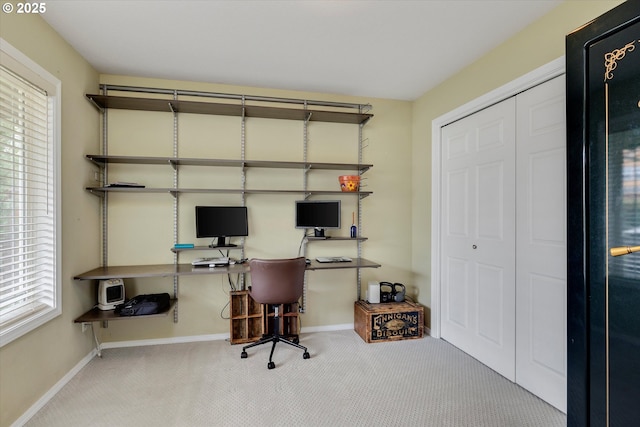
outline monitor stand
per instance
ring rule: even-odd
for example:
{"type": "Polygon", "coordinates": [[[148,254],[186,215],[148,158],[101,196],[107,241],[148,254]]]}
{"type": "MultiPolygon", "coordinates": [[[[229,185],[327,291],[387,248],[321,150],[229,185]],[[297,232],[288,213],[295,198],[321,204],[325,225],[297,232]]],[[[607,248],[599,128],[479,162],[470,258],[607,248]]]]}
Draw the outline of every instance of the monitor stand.
{"type": "Polygon", "coordinates": [[[231,247],[236,247],[237,245],[227,242],[227,237],[217,237],[215,243],[212,242],[209,246],[210,248],[231,247]]]}
{"type": "Polygon", "coordinates": [[[314,237],[320,238],[324,238],[325,236],[325,230],[322,228],[314,228],[314,237]]]}

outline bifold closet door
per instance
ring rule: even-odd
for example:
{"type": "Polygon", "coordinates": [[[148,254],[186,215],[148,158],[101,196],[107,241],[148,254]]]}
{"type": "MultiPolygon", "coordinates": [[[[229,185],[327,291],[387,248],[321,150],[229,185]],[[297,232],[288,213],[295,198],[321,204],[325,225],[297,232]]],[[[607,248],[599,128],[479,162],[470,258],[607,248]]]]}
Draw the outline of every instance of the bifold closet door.
{"type": "Polygon", "coordinates": [[[448,341],[512,381],[515,379],[515,126],[515,100],[511,98],[442,128],[442,217],[441,286],[441,337],[448,341]]]}
{"type": "Polygon", "coordinates": [[[561,76],[518,95],[516,99],[517,118],[516,179],[517,197],[516,238],[516,382],[561,410],[566,412],[566,175],[565,77],[561,76]]]}
{"type": "Polygon", "coordinates": [[[441,277],[441,334],[443,338],[504,376],[522,386],[561,410],[566,410],[566,158],[564,75],[537,86],[509,99],[442,128],[441,277]]]}

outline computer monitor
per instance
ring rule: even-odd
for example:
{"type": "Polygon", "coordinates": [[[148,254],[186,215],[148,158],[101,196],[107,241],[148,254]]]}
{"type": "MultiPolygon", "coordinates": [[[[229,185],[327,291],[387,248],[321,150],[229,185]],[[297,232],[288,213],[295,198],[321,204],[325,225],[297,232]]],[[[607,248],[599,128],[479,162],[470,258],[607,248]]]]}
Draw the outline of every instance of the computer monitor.
{"type": "Polygon", "coordinates": [[[215,247],[236,246],[227,241],[227,237],[239,237],[248,236],[248,231],[247,208],[242,206],[195,206],[196,226],[196,238],[209,238],[216,239],[215,245],[213,240],[209,247],[215,247]]]}
{"type": "Polygon", "coordinates": [[[339,229],[341,226],[341,204],[340,200],[299,200],[295,202],[295,228],[315,228],[314,237],[325,237],[324,229],[339,229]]]}

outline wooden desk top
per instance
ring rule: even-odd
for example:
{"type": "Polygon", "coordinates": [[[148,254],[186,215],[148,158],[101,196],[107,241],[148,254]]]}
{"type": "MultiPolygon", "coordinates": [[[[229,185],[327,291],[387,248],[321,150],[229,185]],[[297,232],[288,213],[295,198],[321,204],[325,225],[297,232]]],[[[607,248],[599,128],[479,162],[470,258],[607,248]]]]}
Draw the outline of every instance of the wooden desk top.
{"type": "MultiPolygon", "coordinates": [[[[195,275],[226,274],[239,274],[249,272],[249,263],[243,263],[217,267],[195,267],[190,264],[168,264],[146,265],[115,266],[99,267],[75,276],[74,280],[99,280],[119,278],[134,278],[165,277],[195,275]]],[[[314,260],[307,267],[308,271],[338,269],[361,268],[377,268],[381,265],[362,258],[355,258],[350,262],[328,263],[320,263],[314,260]]]]}

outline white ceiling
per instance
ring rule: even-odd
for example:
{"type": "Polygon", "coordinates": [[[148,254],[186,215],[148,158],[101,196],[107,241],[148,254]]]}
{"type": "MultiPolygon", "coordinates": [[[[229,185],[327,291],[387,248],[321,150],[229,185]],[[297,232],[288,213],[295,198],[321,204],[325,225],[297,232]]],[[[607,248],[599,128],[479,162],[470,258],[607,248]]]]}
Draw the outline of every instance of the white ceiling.
{"type": "Polygon", "coordinates": [[[197,1],[140,0],[120,1],[91,0],[77,1],[49,0],[43,18],[101,73],[182,80],[404,100],[414,100],[557,6],[562,0],[360,0],[326,1],[227,0],[197,1]]]}

